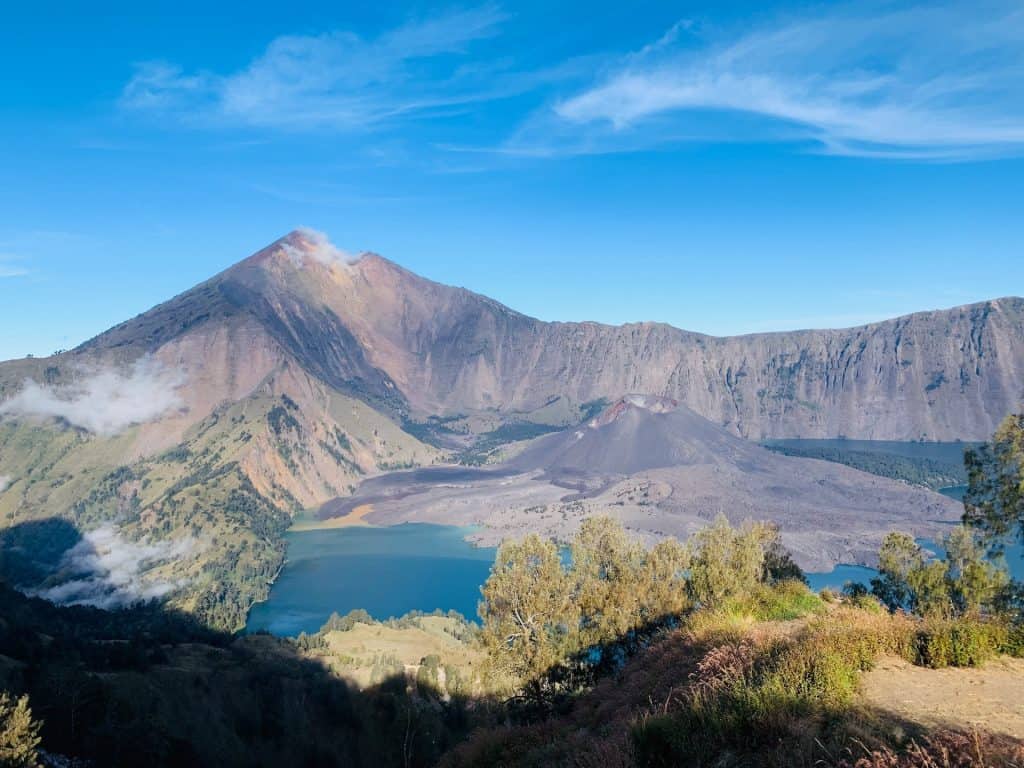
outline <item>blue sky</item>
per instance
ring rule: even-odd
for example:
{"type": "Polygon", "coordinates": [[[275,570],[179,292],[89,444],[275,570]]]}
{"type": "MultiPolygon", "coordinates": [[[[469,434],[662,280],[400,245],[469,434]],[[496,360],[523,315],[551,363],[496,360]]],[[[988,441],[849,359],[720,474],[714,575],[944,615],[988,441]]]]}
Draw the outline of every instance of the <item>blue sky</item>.
{"type": "Polygon", "coordinates": [[[0,255],[0,360],[69,347],[195,284],[299,225],[320,229],[347,251],[373,250],[435,280],[470,287],[544,320],[659,321],[714,334],[846,325],[1024,291],[1024,8],[1018,3],[737,3],[719,2],[514,4],[259,3],[21,3],[5,10],[0,53],[0,255]]]}

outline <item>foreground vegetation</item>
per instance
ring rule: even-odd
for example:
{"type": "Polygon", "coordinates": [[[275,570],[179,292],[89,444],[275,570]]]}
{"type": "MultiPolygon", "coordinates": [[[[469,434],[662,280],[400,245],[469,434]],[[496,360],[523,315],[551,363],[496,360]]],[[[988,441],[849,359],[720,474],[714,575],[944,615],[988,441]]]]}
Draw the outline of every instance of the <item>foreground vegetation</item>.
{"type": "MultiPolygon", "coordinates": [[[[415,616],[379,623],[362,612],[332,617],[319,632],[292,640],[216,632],[190,616],[153,605],[118,612],[58,607],[0,585],[0,690],[0,765],[68,765],[67,756],[101,765],[592,766],[836,766],[845,768],[1024,765],[1023,744],[997,734],[926,728],[865,704],[859,694],[861,675],[889,656],[924,668],[977,666],[1000,654],[1024,656],[1021,590],[989,556],[1006,534],[1024,532],[1023,419],[1014,417],[985,449],[967,458],[971,474],[964,527],[953,530],[944,542],[947,560],[932,560],[908,535],[892,533],[879,550],[879,577],[868,585],[848,585],[843,595],[811,593],[772,526],[750,522],[734,527],[722,516],[684,543],[669,538],[648,550],[611,518],[585,520],[567,553],[537,535],[502,545],[482,593],[479,628],[455,616],[415,616]]],[[[31,567],[16,558],[10,568],[31,567]]]]}
{"type": "Polygon", "coordinates": [[[647,551],[612,519],[587,519],[565,558],[554,543],[533,537],[503,545],[482,594],[480,628],[452,615],[416,615],[380,623],[361,612],[332,617],[319,632],[290,640],[263,635],[232,637],[155,606],[111,613],[89,608],[62,608],[0,588],[0,686],[20,696],[7,699],[5,717],[24,766],[54,752],[107,765],[654,765],[932,765],[902,761],[931,750],[984,749],[988,765],[1009,765],[1021,756],[1014,745],[986,735],[960,742],[956,733],[925,733],[861,706],[857,694],[860,675],[887,654],[924,666],[977,665],[999,653],[1022,654],[1024,639],[1018,620],[999,603],[1006,586],[998,569],[966,556],[938,582],[922,575],[937,570],[897,534],[885,542],[878,584],[851,586],[843,596],[811,593],[770,526],[749,523],[733,528],[723,517],[684,543],[668,539],[647,551]],[[903,596],[893,612],[876,595],[903,596]],[[41,737],[44,754],[30,742],[41,737]]]}

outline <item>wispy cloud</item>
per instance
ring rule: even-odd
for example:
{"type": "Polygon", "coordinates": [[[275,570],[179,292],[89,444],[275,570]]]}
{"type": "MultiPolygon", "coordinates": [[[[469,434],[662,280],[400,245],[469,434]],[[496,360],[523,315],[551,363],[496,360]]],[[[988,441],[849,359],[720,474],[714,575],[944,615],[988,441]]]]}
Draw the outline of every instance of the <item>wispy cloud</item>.
{"type": "Polygon", "coordinates": [[[68,577],[57,585],[30,593],[56,603],[66,605],[90,605],[106,609],[119,608],[160,598],[182,586],[184,582],[155,577],[149,573],[156,566],[190,557],[202,549],[200,543],[190,536],[152,543],[137,542],[127,539],[114,526],[108,525],[85,534],[80,542],[65,553],[60,568],[68,577]]]}
{"type": "Polygon", "coordinates": [[[0,253],[0,278],[18,277],[28,275],[29,271],[17,263],[21,260],[13,255],[5,253],[0,253]]]}
{"type": "Polygon", "coordinates": [[[507,144],[504,151],[540,154],[587,151],[610,151],[690,138],[706,140],[810,141],[827,153],[896,159],[956,159],[1015,153],[1024,148],[1024,7],[1015,2],[971,3],[962,2],[898,7],[873,3],[830,9],[818,16],[792,19],[721,38],[681,23],[653,43],[613,65],[593,85],[561,101],[531,121],[507,144]]]}
{"type": "Polygon", "coordinates": [[[132,425],[153,420],[183,404],[177,390],[183,383],[181,374],[166,369],[151,359],[141,358],[126,372],[111,369],[79,372],[79,378],[72,384],[60,387],[50,387],[29,378],[19,393],[0,403],[0,416],[63,419],[74,426],[102,435],[114,435],[132,425]]]}
{"type": "Polygon", "coordinates": [[[489,5],[410,22],[368,40],[345,30],[316,35],[288,35],[275,38],[261,55],[242,69],[233,73],[186,72],[172,63],[142,62],[124,89],[120,101],[125,108],[176,115],[183,119],[211,120],[282,129],[330,128],[336,130],[362,129],[404,115],[429,113],[486,98],[486,73],[456,66],[472,42],[494,35],[505,16],[496,6],[489,5]]]}
{"type": "Polygon", "coordinates": [[[0,475],[0,494],[4,491],[10,486],[12,482],[12,477],[5,475],[0,475]]]}

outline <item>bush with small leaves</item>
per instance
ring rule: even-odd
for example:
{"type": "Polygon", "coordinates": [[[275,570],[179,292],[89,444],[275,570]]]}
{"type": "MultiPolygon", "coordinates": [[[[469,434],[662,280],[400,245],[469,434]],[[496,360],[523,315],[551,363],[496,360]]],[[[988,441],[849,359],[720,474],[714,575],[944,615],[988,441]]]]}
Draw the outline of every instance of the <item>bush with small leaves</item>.
{"type": "Polygon", "coordinates": [[[37,768],[39,764],[39,748],[41,741],[39,734],[41,723],[33,719],[27,696],[22,696],[15,701],[7,692],[1,692],[0,697],[0,766],[7,768],[37,768]]]}

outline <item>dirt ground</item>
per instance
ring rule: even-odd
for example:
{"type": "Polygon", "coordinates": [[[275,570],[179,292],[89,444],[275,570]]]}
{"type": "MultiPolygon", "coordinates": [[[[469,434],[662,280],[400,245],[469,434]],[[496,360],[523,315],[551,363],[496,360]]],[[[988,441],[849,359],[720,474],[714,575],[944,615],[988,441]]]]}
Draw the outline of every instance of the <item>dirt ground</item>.
{"type": "Polygon", "coordinates": [[[951,726],[960,729],[980,728],[1024,740],[1024,659],[1000,657],[977,669],[950,668],[935,670],[915,666],[897,657],[886,657],[871,671],[864,676],[862,694],[867,704],[924,726],[951,726]]]}

